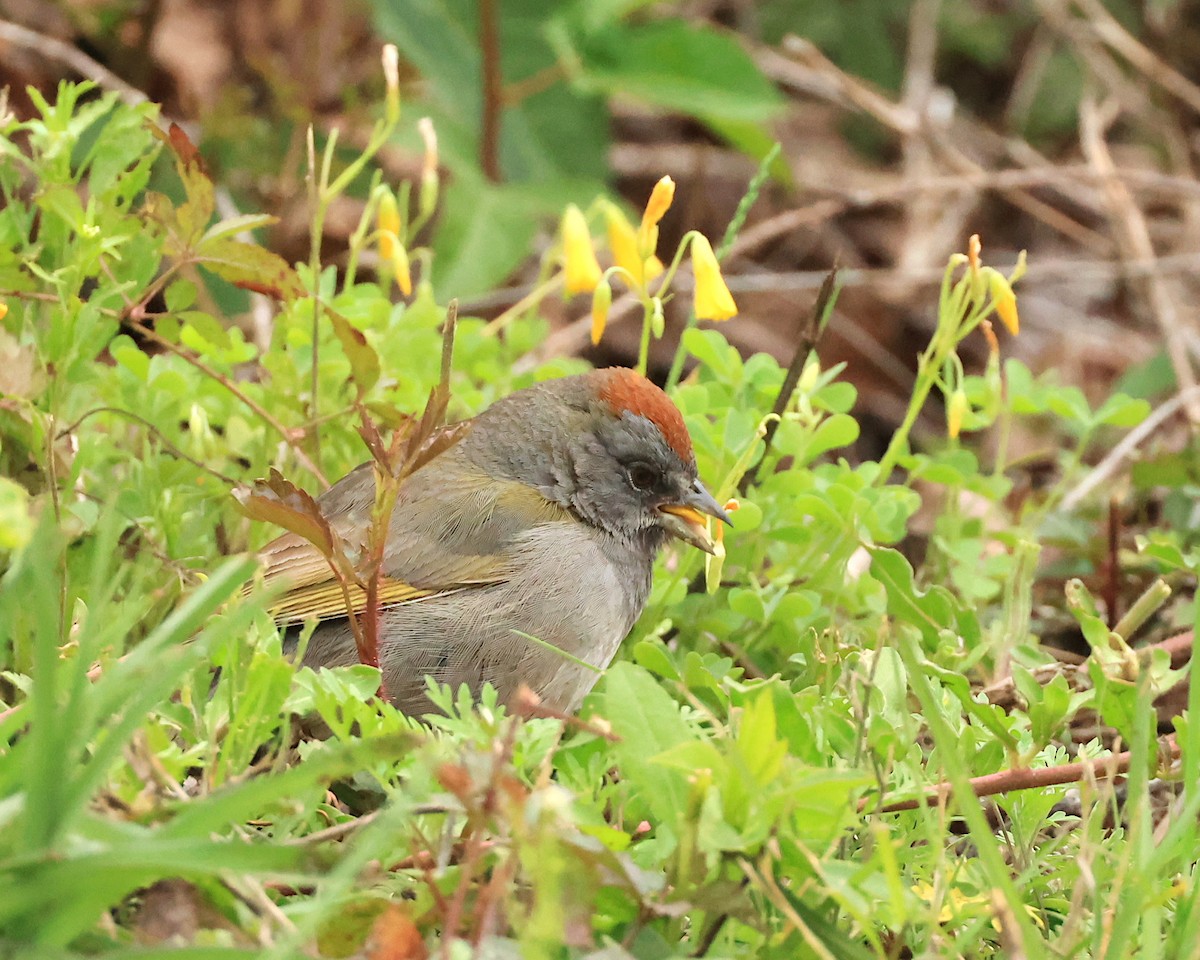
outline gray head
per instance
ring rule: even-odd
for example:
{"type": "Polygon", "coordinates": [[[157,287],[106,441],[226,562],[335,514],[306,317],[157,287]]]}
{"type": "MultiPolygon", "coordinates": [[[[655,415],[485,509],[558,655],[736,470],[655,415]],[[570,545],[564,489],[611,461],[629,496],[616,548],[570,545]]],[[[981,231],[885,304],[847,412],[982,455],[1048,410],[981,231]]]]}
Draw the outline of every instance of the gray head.
{"type": "Polygon", "coordinates": [[[691,441],[679,411],[661,389],[631,369],[611,368],[542,383],[500,400],[477,418],[480,424],[490,423],[490,430],[472,430],[465,442],[476,448],[475,454],[499,473],[536,487],[548,498],[571,510],[584,521],[616,536],[657,548],[670,534],[711,553],[713,544],[705,528],[704,515],[728,522],[727,515],[699,481],[691,441]]]}

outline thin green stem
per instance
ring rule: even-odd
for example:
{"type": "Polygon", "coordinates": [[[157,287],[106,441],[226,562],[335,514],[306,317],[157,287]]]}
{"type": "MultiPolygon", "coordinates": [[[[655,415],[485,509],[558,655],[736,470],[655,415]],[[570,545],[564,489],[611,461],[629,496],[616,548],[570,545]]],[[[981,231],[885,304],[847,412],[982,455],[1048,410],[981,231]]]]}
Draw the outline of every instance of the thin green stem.
{"type": "Polygon", "coordinates": [[[880,460],[877,478],[880,483],[886,483],[908,443],[909,436],[936,380],[941,358],[934,352],[940,340],[939,336],[919,359],[916,384],[904,419],[893,435],[884,456],[880,460]]]}
{"type": "Polygon", "coordinates": [[[648,299],[643,301],[643,315],[642,328],[637,368],[637,372],[645,376],[648,368],[648,357],[650,344],[653,309],[648,299]]]}

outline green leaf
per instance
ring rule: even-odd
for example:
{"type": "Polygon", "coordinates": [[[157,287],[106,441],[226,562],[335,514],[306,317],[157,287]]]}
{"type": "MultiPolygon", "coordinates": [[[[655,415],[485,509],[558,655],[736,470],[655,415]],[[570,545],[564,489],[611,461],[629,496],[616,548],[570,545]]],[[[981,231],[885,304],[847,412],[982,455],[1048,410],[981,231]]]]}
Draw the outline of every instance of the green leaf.
{"type": "Polygon", "coordinates": [[[258,245],[220,237],[200,241],[194,252],[195,259],[207,269],[240,288],[264,294],[277,300],[289,301],[300,297],[304,292],[301,282],[292,267],[280,256],[258,245]]]}
{"type": "Polygon", "coordinates": [[[451,291],[460,297],[481,293],[503,282],[525,258],[536,228],[536,223],[519,192],[479,181],[474,183],[460,182],[447,195],[438,232],[434,242],[434,282],[438,289],[451,291]]]}
{"type": "Polygon", "coordinates": [[[360,400],[377,383],[381,374],[381,365],[380,358],[363,333],[354,326],[345,316],[331,309],[326,310],[334,331],[350,364],[352,376],[360,400]]]}
{"type": "Polygon", "coordinates": [[[799,455],[802,463],[808,463],[830,450],[852,445],[858,438],[860,433],[858,422],[851,416],[846,414],[834,414],[821,422],[811,436],[799,455]]]}
{"type": "Polygon", "coordinates": [[[732,347],[718,330],[694,328],[686,329],[683,335],[683,347],[705,366],[709,368],[717,379],[724,382],[733,382],[741,364],[736,348],[732,347]]]}
{"type": "Polygon", "coordinates": [[[22,547],[28,542],[33,532],[33,521],[29,506],[29,495],[25,489],[6,477],[0,477],[0,550],[10,550],[22,547]]]}
{"type": "Polygon", "coordinates": [[[1141,423],[1149,414],[1151,409],[1150,405],[1145,399],[1135,399],[1120,393],[1111,396],[1099,407],[1094,416],[1097,423],[1118,427],[1129,428],[1141,423]]]}
{"type": "MultiPolygon", "coordinates": [[[[426,3],[376,3],[371,5],[381,34],[393,42],[422,76],[428,96],[422,110],[430,113],[438,131],[442,157],[458,176],[479,176],[482,100],[482,71],[478,33],[478,11],[473,0],[436,0],[426,3]]],[[[583,95],[560,79],[502,107],[498,148],[505,181],[537,184],[568,177],[591,178],[593,195],[606,175],[609,140],[604,106],[596,96],[583,95]]],[[[560,60],[548,37],[546,5],[540,0],[508,0],[498,6],[502,80],[507,87],[552,72],[560,60]]],[[[452,203],[459,183],[448,193],[447,202],[452,203]]],[[[447,286],[455,296],[470,292],[447,286]]]]}
{"type": "Polygon", "coordinates": [[[919,630],[928,648],[933,649],[939,645],[941,631],[952,631],[970,646],[979,640],[979,622],[972,612],[961,605],[947,589],[935,585],[923,593],[915,586],[912,568],[906,558],[896,550],[880,547],[872,550],[871,575],[882,583],[887,593],[889,613],[919,630]]]}
{"type": "MultiPolygon", "coordinates": [[[[700,117],[706,126],[731,145],[754,160],[761,163],[775,147],[777,139],[771,130],[761,123],[726,119],[710,115],[700,117]]],[[[794,187],[795,183],[790,164],[780,151],[769,166],[768,174],[777,182],[790,189],[794,187]]]]}
{"type": "Polygon", "coordinates": [[[644,669],[627,662],[618,662],[606,671],[600,705],[613,730],[622,740],[613,747],[624,778],[630,785],[633,795],[641,799],[662,824],[670,826],[675,834],[674,824],[685,814],[688,791],[685,776],[681,771],[664,766],[652,759],[694,738],[682,718],[677,705],[654,678],[644,669]]]}
{"type": "Polygon", "coordinates": [[[636,26],[620,25],[599,30],[579,42],[578,51],[582,69],[576,83],[589,90],[639,99],[671,110],[728,121],[761,122],[776,114],[784,102],[732,35],[674,18],[636,26]]]}

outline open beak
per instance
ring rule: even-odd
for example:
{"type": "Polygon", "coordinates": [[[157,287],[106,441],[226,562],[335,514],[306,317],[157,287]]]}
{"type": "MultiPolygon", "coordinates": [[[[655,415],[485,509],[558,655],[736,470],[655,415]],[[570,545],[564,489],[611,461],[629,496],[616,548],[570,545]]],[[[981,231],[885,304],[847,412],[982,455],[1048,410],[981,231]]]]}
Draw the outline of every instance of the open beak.
{"type": "Polygon", "coordinates": [[[731,519],[697,478],[691,491],[678,502],[665,504],[658,508],[661,515],[660,524],[671,535],[710,554],[714,553],[714,542],[707,529],[706,516],[714,518],[731,525],[731,519]]]}

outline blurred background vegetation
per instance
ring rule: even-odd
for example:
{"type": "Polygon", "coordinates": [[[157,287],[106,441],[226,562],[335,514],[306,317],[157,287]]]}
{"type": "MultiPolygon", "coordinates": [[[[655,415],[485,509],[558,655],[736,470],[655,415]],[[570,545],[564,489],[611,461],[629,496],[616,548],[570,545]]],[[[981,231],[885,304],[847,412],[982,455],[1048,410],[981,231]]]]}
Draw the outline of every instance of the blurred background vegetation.
{"type": "MultiPolygon", "coordinates": [[[[1196,279],[1200,274],[1200,0],[718,0],[673,4],[619,0],[0,0],[0,85],[8,90],[0,171],[0,548],[4,553],[0,806],[0,934],[15,943],[97,954],[198,935],[195,956],[285,955],[318,942],[328,956],[417,956],[442,933],[537,956],[956,956],[955,934],[987,956],[1195,956],[1200,937],[1197,812],[1200,730],[1179,728],[1186,774],[1152,778],[1161,741],[1196,688],[1179,684],[1200,538],[1196,449],[1182,411],[1198,421],[1196,279]],[[349,411],[363,396],[381,421],[418,406],[434,380],[443,304],[461,299],[453,415],[465,415],[536,378],[637,357],[641,308],[618,298],[603,340],[591,343],[587,301],[552,296],[561,211],[606,193],[635,217],[660,176],[679,184],[659,251],[696,228],[718,243],[761,166],[770,174],[722,261],[739,317],[686,336],[699,375],[673,393],[694,433],[702,473],[733,490],[761,447],[756,428],[778,395],[831,265],[844,287],[787,419],[739,514],[719,590],[700,590],[699,558],[667,556],[647,615],[587,709],[615,728],[457,708],[443,690],[435,735],[375,703],[371,672],[296,676],[258,599],[230,603],[251,565],[222,559],[272,535],[235,512],[228,490],[277,466],[310,488],[364,458],[349,411]],[[1027,249],[1017,338],[998,330],[1006,366],[979,335],[963,340],[956,382],[970,415],[961,447],[937,405],[916,403],[911,446],[877,464],[919,386],[916,356],[935,333],[944,264],[975,234],[1005,274],[1027,249]],[[280,305],[198,264],[176,230],[188,205],[273,250],[296,289],[280,305]],[[436,133],[438,196],[413,238],[416,294],[401,298],[367,236],[378,177],[415,213],[432,147],[416,120],[428,116],[436,133]],[[335,174],[363,156],[386,108],[378,51],[388,41],[399,48],[404,120],[330,207],[313,251],[308,129],[317,158],[333,143],[335,174]],[[1127,745],[1128,781],[1015,792],[1003,807],[973,805],[966,778],[1090,760],[1127,745]],[[313,711],[341,725],[334,743],[294,742],[291,715],[313,711]],[[940,789],[953,778],[958,806],[885,811],[890,796],[940,789]],[[1129,472],[1110,450],[1155,404],[1145,452],[1129,472]],[[1177,590],[1121,620],[1160,574],[1177,590]],[[1137,657],[1109,630],[1147,626],[1137,657]],[[147,118],[187,131],[164,147],[147,118]],[[213,179],[189,176],[192,143],[213,179]]],[[[651,352],[651,374],[664,380],[689,317],[679,295],[651,352]]],[[[279,263],[246,243],[258,275],[279,263]]]]}
{"type": "MultiPolygon", "coordinates": [[[[1194,348],[1195,330],[1178,316],[1172,367],[1161,352],[1163,311],[1192,297],[1196,222],[1193,150],[1200,87],[1193,83],[1200,33],[1194,1],[1077,0],[883,0],[659,3],[619,2],[332,0],[5,1],[5,17],[44,40],[7,32],[0,72],[18,114],[26,112],[25,85],[45,90],[81,69],[56,44],[86,55],[187,126],[232,207],[278,215],[265,243],[291,261],[306,259],[308,239],[304,132],[313,123],[320,141],[338,126],[346,155],[364,144],[381,92],[378,44],[393,41],[402,52],[405,116],[430,115],[438,133],[445,199],[427,232],[439,294],[464,298],[464,311],[492,317],[528,293],[565,201],[588,202],[602,189],[638,205],[664,172],[679,183],[679,200],[664,225],[664,243],[677,241],[684,223],[719,237],[759,160],[776,139],[784,146],[769,188],[750,214],[749,229],[727,264],[743,317],[725,332],[737,346],[786,359],[822,270],[839,262],[847,289],[824,346],[829,359],[843,359],[883,431],[904,407],[914,354],[930,328],[931,278],[971,232],[980,233],[994,262],[1028,248],[1036,268],[1022,310],[1027,333],[1013,349],[1037,369],[1056,367],[1097,397],[1134,367],[1139,390],[1167,389],[1194,348]],[[1117,194],[1103,173],[1110,165],[1129,173],[1117,194]],[[1131,234],[1146,234],[1156,266],[1131,234]]],[[[586,306],[547,303],[543,310],[555,329],[545,352],[580,353],[600,362],[628,362],[637,350],[636,316],[617,326],[596,352],[575,322],[586,306]]],[[[417,178],[423,151],[412,124],[380,154],[386,182],[417,178]]],[[[339,201],[326,223],[325,262],[339,263],[366,190],[365,177],[354,197],[339,201]]],[[[661,371],[675,350],[670,334],[654,354],[661,371]]],[[[668,310],[671,331],[684,318],[668,310]]]]}

